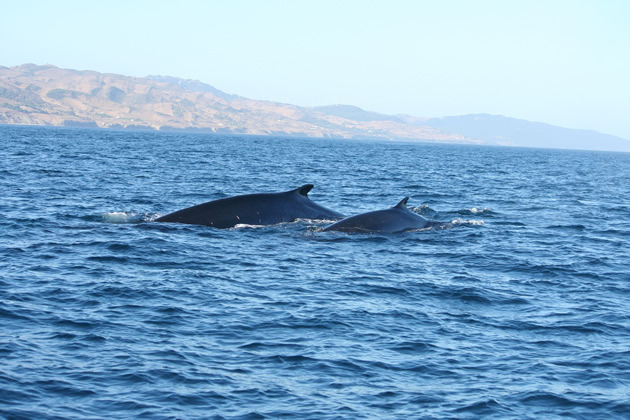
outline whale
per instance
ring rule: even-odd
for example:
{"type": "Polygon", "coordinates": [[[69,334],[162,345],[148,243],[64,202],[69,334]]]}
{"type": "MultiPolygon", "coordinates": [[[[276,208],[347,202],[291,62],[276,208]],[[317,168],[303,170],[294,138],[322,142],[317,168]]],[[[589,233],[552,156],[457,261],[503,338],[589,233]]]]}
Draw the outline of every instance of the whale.
{"type": "Polygon", "coordinates": [[[322,220],[337,220],[343,218],[342,214],[317,204],[309,199],[308,193],[315,185],[307,184],[296,189],[278,193],[261,193],[241,195],[215,200],[173,212],[157,218],[156,222],[166,222],[209,226],[222,229],[231,228],[239,224],[252,225],[270,225],[295,221],[299,219],[322,220]]]}
{"type": "Polygon", "coordinates": [[[323,231],[335,231],[365,233],[395,233],[427,227],[430,223],[429,220],[409,210],[406,205],[409,197],[405,197],[395,206],[389,209],[373,211],[348,217],[338,221],[324,228],[323,231]]]}

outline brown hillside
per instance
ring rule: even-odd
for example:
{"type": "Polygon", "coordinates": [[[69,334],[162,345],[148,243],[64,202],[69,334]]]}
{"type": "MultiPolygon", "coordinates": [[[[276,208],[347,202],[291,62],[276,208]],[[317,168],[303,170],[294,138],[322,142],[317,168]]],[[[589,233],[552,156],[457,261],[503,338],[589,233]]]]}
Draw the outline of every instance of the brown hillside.
{"type": "Polygon", "coordinates": [[[402,119],[358,110],[364,115],[359,119],[320,110],[266,101],[252,100],[224,93],[200,82],[160,76],[141,78],[94,72],[63,69],[50,65],[41,66],[28,64],[10,68],[0,66],[0,124],[8,124],[86,126],[109,128],[194,129],[223,133],[268,134],[296,135],[314,137],[367,138],[393,138],[430,141],[474,142],[461,135],[448,133],[431,127],[408,123],[402,119]]]}

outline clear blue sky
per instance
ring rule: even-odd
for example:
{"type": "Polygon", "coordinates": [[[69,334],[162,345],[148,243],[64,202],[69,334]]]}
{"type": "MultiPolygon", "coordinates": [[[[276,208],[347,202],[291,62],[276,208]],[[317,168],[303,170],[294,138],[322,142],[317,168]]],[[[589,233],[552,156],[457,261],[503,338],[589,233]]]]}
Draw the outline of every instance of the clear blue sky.
{"type": "Polygon", "coordinates": [[[139,76],[158,74],[199,80],[224,91],[247,97],[311,106],[341,103],[389,114],[402,113],[423,117],[489,113],[577,128],[591,129],[630,139],[630,0],[458,0],[428,1],[312,0],[136,1],[0,0],[0,65],[9,66],[30,63],[139,76]]]}

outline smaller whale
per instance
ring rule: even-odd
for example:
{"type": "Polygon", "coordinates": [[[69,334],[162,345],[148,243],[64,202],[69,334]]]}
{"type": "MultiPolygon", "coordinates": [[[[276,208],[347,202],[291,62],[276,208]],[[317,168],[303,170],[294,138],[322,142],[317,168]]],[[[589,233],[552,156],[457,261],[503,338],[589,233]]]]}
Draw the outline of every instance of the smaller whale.
{"type": "Polygon", "coordinates": [[[388,209],[369,212],[360,214],[343,219],[323,229],[325,231],[357,232],[362,233],[376,232],[389,233],[394,233],[423,228],[430,224],[429,220],[409,210],[406,205],[409,197],[405,197],[395,206],[388,209]]]}
{"type": "Polygon", "coordinates": [[[238,224],[255,225],[269,225],[290,222],[300,219],[335,220],[343,218],[341,214],[317,204],[309,199],[307,194],[314,186],[310,183],[294,190],[278,193],[264,193],[243,195],[219,199],[180,210],[155,219],[159,222],[167,222],[202,225],[224,229],[233,227],[238,224]]]}

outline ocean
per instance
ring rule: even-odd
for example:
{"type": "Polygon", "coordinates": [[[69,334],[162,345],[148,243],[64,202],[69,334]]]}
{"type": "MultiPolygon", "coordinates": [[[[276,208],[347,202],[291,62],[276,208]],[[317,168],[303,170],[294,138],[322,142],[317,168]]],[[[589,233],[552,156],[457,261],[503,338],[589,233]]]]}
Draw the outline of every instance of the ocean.
{"type": "Polygon", "coordinates": [[[412,419],[543,418],[630,419],[630,154],[624,153],[413,143],[33,127],[0,126],[0,419],[41,419],[154,418],[159,419],[412,419]],[[303,220],[272,226],[241,226],[231,229],[154,222],[159,216],[206,201],[247,193],[287,191],[308,183],[316,185],[308,196],[317,203],[347,215],[391,207],[409,195],[409,208],[435,222],[431,228],[396,234],[355,234],[321,231],[330,221],[303,220]]]}

